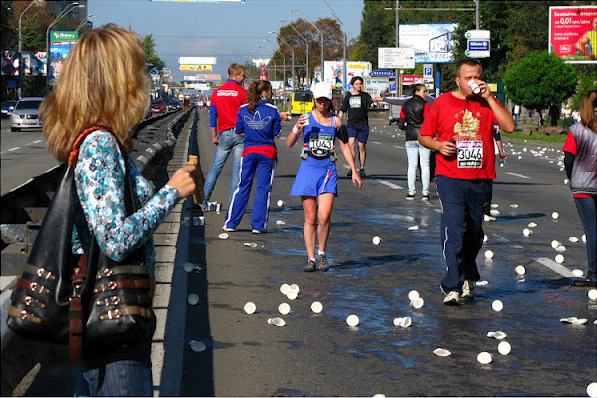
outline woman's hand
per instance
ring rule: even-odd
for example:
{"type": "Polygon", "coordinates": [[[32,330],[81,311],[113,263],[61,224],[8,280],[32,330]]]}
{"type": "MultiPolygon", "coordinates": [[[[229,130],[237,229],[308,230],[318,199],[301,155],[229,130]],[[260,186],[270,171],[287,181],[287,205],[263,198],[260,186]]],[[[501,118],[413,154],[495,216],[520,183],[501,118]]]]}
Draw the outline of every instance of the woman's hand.
{"type": "Polygon", "coordinates": [[[176,171],[167,183],[169,185],[176,189],[182,198],[185,198],[191,195],[195,192],[196,186],[195,176],[196,168],[194,165],[186,165],[176,171]]]}

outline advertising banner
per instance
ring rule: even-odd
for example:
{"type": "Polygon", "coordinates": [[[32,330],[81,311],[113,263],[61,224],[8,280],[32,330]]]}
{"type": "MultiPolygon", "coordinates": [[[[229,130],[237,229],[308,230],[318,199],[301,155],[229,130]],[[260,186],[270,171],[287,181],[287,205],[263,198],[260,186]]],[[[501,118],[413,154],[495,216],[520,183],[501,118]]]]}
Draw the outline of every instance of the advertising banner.
{"type": "MultiPolygon", "coordinates": [[[[345,84],[349,84],[350,80],[355,76],[359,76],[364,77],[369,75],[372,69],[372,65],[370,62],[358,61],[347,61],[346,65],[347,73],[344,73],[344,67],[342,59],[339,61],[324,61],[324,81],[335,87],[340,88],[345,84]]],[[[318,70],[314,75],[314,83],[317,83],[320,79],[318,70]]]]}
{"type": "Polygon", "coordinates": [[[203,72],[211,72],[212,70],[212,65],[201,65],[185,64],[181,64],[179,70],[180,68],[180,71],[203,72]]]}
{"type": "Polygon", "coordinates": [[[378,65],[380,68],[401,69],[415,69],[415,50],[412,48],[403,47],[405,48],[387,47],[378,47],[378,65]]]}
{"type": "Polygon", "coordinates": [[[78,31],[50,31],[50,43],[49,66],[48,74],[50,84],[56,84],[64,65],[64,63],[70,51],[78,39],[78,31]]]}
{"type": "Polygon", "coordinates": [[[390,87],[389,77],[364,77],[364,91],[371,95],[372,97],[381,96],[382,93],[389,93],[390,87]]]}
{"type": "Polygon", "coordinates": [[[14,51],[2,51],[1,62],[1,74],[4,76],[18,76],[19,72],[19,53],[14,51]]]}
{"type": "Polygon", "coordinates": [[[569,6],[565,7],[550,7],[549,12],[549,52],[554,53],[567,63],[597,63],[597,6],[569,6]]]}
{"type": "Polygon", "coordinates": [[[452,40],[452,34],[457,26],[457,23],[435,23],[431,24],[400,24],[399,35],[400,48],[413,48],[415,51],[415,63],[451,63],[453,59],[452,51],[456,44],[452,40]]]}
{"type": "Polygon", "coordinates": [[[424,76],[422,75],[402,75],[402,81],[403,85],[409,85],[420,84],[424,83],[424,76]]]}
{"type": "Polygon", "coordinates": [[[219,74],[197,74],[199,75],[189,76],[185,75],[183,80],[188,81],[208,81],[206,82],[215,81],[220,81],[221,79],[221,75],[219,74]]]}
{"type": "Polygon", "coordinates": [[[41,52],[25,53],[25,51],[22,55],[23,69],[23,76],[46,76],[46,52],[41,52]]]}
{"type": "Polygon", "coordinates": [[[214,65],[218,62],[216,62],[216,57],[179,57],[179,64],[189,64],[194,65],[209,64],[214,65]]]}

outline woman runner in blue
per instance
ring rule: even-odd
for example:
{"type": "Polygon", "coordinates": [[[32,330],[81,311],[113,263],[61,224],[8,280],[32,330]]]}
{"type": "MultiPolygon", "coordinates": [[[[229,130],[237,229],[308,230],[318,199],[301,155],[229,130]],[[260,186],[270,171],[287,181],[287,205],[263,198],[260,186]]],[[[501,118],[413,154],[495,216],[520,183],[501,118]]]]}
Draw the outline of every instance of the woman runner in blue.
{"type": "Polygon", "coordinates": [[[325,250],[330,230],[330,218],[334,199],[337,194],[337,176],[335,162],[334,144],[336,136],[340,139],[342,152],[352,171],[352,182],[361,189],[362,183],[361,178],[356,171],[353,157],[347,144],[348,136],[345,128],[342,124],[342,119],[333,114],[332,97],[332,90],[330,85],[322,82],[314,85],[312,90],[315,101],[315,107],[313,111],[305,115],[301,115],[286,142],[288,147],[293,147],[302,131],[304,138],[304,144],[301,163],[291,190],[291,196],[301,196],[304,210],[304,239],[309,261],[303,271],[312,272],[318,270],[326,272],[329,268],[325,250]],[[320,264],[316,264],[315,247],[317,239],[319,243],[318,258],[320,264]]]}

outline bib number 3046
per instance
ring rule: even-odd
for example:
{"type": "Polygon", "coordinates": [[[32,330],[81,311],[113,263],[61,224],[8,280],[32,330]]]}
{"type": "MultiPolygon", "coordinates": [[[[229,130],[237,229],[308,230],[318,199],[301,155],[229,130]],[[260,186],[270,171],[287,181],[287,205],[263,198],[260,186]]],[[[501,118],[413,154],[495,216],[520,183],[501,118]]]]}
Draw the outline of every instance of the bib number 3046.
{"type": "Polygon", "coordinates": [[[483,152],[483,141],[457,141],[456,145],[457,147],[457,156],[458,168],[482,168],[483,152]]]}

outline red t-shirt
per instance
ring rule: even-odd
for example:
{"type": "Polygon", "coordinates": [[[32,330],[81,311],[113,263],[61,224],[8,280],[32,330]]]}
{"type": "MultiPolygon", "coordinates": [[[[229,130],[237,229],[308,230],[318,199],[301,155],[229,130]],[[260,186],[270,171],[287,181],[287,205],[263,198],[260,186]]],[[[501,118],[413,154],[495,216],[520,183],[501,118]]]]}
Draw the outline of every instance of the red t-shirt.
{"type": "Polygon", "coordinates": [[[234,128],[236,124],[238,111],[241,105],[247,103],[247,96],[246,91],[237,81],[227,81],[226,83],[214,91],[211,98],[211,105],[216,107],[217,111],[218,125],[218,132],[221,133],[222,131],[234,128]]]}
{"type": "MultiPolygon", "coordinates": [[[[573,134],[569,131],[563,148],[563,152],[567,152],[572,154],[576,156],[577,154],[577,145],[576,141],[573,136],[573,134]]],[[[573,194],[573,197],[578,198],[588,198],[592,197],[591,195],[587,194],[573,194]]]]}
{"type": "Polygon", "coordinates": [[[440,141],[456,140],[457,156],[446,157],[436,152],[436,174],[458,179],[496,179],[495,163],[494,138],[492,124],[498,124],[497,120],[487,101],[482,98],[459,99],[452,93],[446,93],[435,100],[426,117],[420,131],[420,135],[435,137],[440,141]]]}

